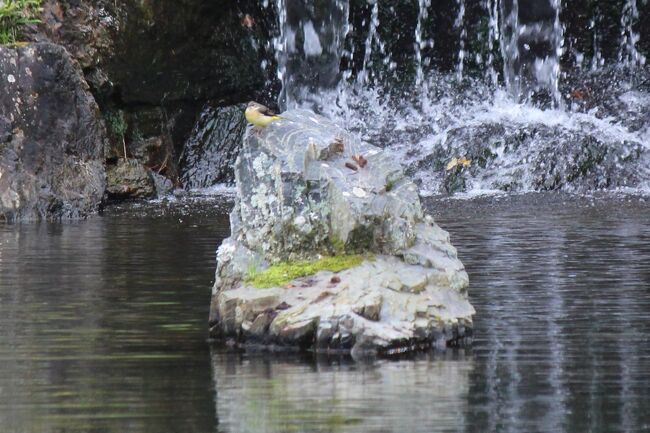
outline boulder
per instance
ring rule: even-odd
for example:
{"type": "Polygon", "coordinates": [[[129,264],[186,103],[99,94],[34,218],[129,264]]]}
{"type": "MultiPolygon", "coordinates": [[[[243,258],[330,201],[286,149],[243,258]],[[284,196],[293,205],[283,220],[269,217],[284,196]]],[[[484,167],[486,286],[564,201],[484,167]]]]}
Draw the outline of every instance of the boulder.
{"type": "Polygon", "coordinates": [[[12,48],[0,46],[0,218],[6,220],[24,220],[84,217],[98,208],[105,189],[105,175],[103,161],[103,152],[106,136],[97,105],[89,91],[80,69],[64,48],[53,44],[41,43],[12,48]]]}
{"type": "Polygon", "coordinates": [[[326,352],[351,351],[355,353],[378,352],[382,354],[460,343],[471,334],[473,309],[467,298],[468,277],[446,232],[423,212],[416,187],[404,174],[398,162],[389,154],[356,138],[330,121],[309,111],[296,110],[283,113],[281,119],[264,128],[248,128],[235,167],[237,195],[231,217],[231,236],[219,247],[217,270],[211,305],[210,328],[212,337],[231,339],[241,345],[296,347],[326,352]]]}
{"type": "Polygon", "coordinates": [[[116,163],[107,167],[107,187],[106,191],[109,198],[116,199],[124,199],[126,198],[139,199],[151,198],[155,196],[157,190],[155,181],[152,173],[136,160],[127,160],[121,159],[116,163]]]}
{"type": "MultiPolygon", "coordinates": [[[[106,121],[109,139],[105,156],[109,165],[124,157],[137,160],[147,168],[169,179],[175,187],[180,184],[178,163],[186,142],[196,142],[195,136],[189,137],[195,123],[203,121],[202,108],[207,104],[217,107],[228,106],[255,98],[277,84],[272,54],[268,43],[275,26],[274,5],[265,5],[255,0],[230,1],[174,0],[143,1],[135,0],[44,0],[42,19],[30,36],[31,40],[50,41],[64,46],[81,65],[86,79],[106,121]]],[[[190,181],[193,187],[204,179],[190,181]]]]}

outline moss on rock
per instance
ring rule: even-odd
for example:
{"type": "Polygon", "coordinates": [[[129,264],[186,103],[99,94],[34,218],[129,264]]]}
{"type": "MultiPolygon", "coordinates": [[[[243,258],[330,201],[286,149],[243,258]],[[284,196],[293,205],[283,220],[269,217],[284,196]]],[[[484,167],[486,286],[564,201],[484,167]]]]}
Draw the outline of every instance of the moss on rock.
{"type": "Polygon", "coordinates": [[[313,261],[298,261],[277,263],[258,273],[253,272],[249,272],[246,282],[256,288],[266,288],[284,286],[294,279],[315,274],[320,271],[324,271],[339,272],[343,270],[358,266],[367,258],[362,255],[341,255],[339,256],[329,256],[313,261]]]}

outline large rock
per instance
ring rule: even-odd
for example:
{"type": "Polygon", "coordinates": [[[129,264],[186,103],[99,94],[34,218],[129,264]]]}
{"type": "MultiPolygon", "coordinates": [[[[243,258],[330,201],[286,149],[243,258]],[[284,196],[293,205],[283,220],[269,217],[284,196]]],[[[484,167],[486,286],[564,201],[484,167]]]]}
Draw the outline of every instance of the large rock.
{"type": "MultiPolygon", "coordinates": [[[[255,99],[275,83],[275,67],[267,44],[275,22],[271,13],[276,7],[253,0],[224,1],[182,0],[141,1],[137,0],[44,0],[42,19],[31,39],[51,41],[64,46],[79,63],[106,120],[109,142],[105,156],[109,165],[124,157],[124,147],[129,159],[136,159],[144,166],[170,179],[175,185],[179,184],[178,164],[185,145],[196,122],[202,122],[201,111],[206,104],[220,107],[255,99]]],[[[137,189],[135,183],[128,188],[137,189]]]]}
{"type": "Polygon", "coordinates": [[[307,111],[291,111],[283,114],[283,119],[261,130],[249,129],[235,167],[237,198],[231,217],[231,236],[219,247],[217,273],[212,297],[210,324],[212,336],[231,338],[241,344],[296,346],[324,351],[341,350],[390,352],[457,343],[471,332],[473,309],[467,299],[468,277],[447,234],[423,213],[415,185],[404,176],[399,164],[389,154],[361,141],[326,119],[307,111]],[[250,279],[276,262],[310,261],[329,255],[345,256],[353,253],[366,257],[360,265],[338,272],[321,271],[281,286],[262,289],[253,287],[250,279]],[[368,165],[353,163],[352,155],[362,154],[368,165]]]}
{"type": "Polygon", "coordinates": [[[50,44],[35,44],[17,48],[0,47],[0,218],[7,220],[71,217],[82,217],[97,209],[105,190],[105,176],[103,162],[103,150],[106,137],[97,106],[85,82],[78,66],[63,47],[50,44]]]}

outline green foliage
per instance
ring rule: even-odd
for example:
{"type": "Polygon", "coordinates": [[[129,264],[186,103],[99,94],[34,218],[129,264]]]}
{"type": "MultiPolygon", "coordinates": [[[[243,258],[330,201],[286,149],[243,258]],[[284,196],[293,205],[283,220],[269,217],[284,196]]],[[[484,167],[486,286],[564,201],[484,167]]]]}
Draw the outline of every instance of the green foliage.
{"type": "Polygon", "coordinates": [[[248,272],[247,278],[246,282],[257,288],[264,288],[284,286],[294,279],[315,274],[320,271],[324,271],[339,272],[359,265],[364,261],[365,257],[361,255],[342,255],[325,257],[314,261],[306,261],[284,262],[273,265],[263,271],[258,273],[248,272]]]}
{"type": "Polygon", "coordinates": [[[126,133],[128,126],[125,116],[123,111],[119,110],[120,111],[116,111],[108,113],[106,118],[108,126],[110,132],[114,137],[118,139],[122,139],[126,133]]]}
{"type": "Polygon", "coordinates": [[[18,40],[22,28],[26,25],[40,22],[39,16],[42,10],[41,5],[41,0],[0,0],[0,44],[15,44],[18,40]]]}
{"type": "Polygon", "coordinates": [[[345,252],[345,242],[340,239],[335,235],[330,235],[329,242],[330,240],[330,245],[335,255],[343,255],[345,252]]]}
{"type": "Polygon", "coordinates": [[[248,280],[252,280],[258,273],[258,268],[257,263],[253,262],[252,262],[248,264],[246,274],[246,279],[248,280]]]}

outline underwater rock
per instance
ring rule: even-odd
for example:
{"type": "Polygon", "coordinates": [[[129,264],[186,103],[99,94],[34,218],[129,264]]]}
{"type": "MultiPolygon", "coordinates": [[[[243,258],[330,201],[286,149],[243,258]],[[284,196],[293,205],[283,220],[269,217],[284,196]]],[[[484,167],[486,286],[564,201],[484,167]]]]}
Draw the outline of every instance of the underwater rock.
{"type": "Polygon", "coordinates": [[[106,135],[97,106],[78,66],[63,47],[51,44],[41,43],[12,48],[0,46],[0,220],[27,220],[83,217],[97,209],[104,193],[105,181],[103,154],[106,135]]]}
{"type": "Polygon", "coordinates": [[[240,345],[295,347],[327,352],[334,351],[376,352],[386,354],[461,342],[471,333],[474,310],[467,298],[468,277],[446,233],[422,209],[417,190],[391,155],[374,146],[360,141],[325,118],[303,109],[282,113],[282,119],[262,129],[248,128],[235,168],[237,195],[231,218],[231,235],[218,249],[218,263],[209,319],[211,337],[233,339],[240,345]],[[347,168],[351,161],[366,161],[355,170],[347,168]]]}

